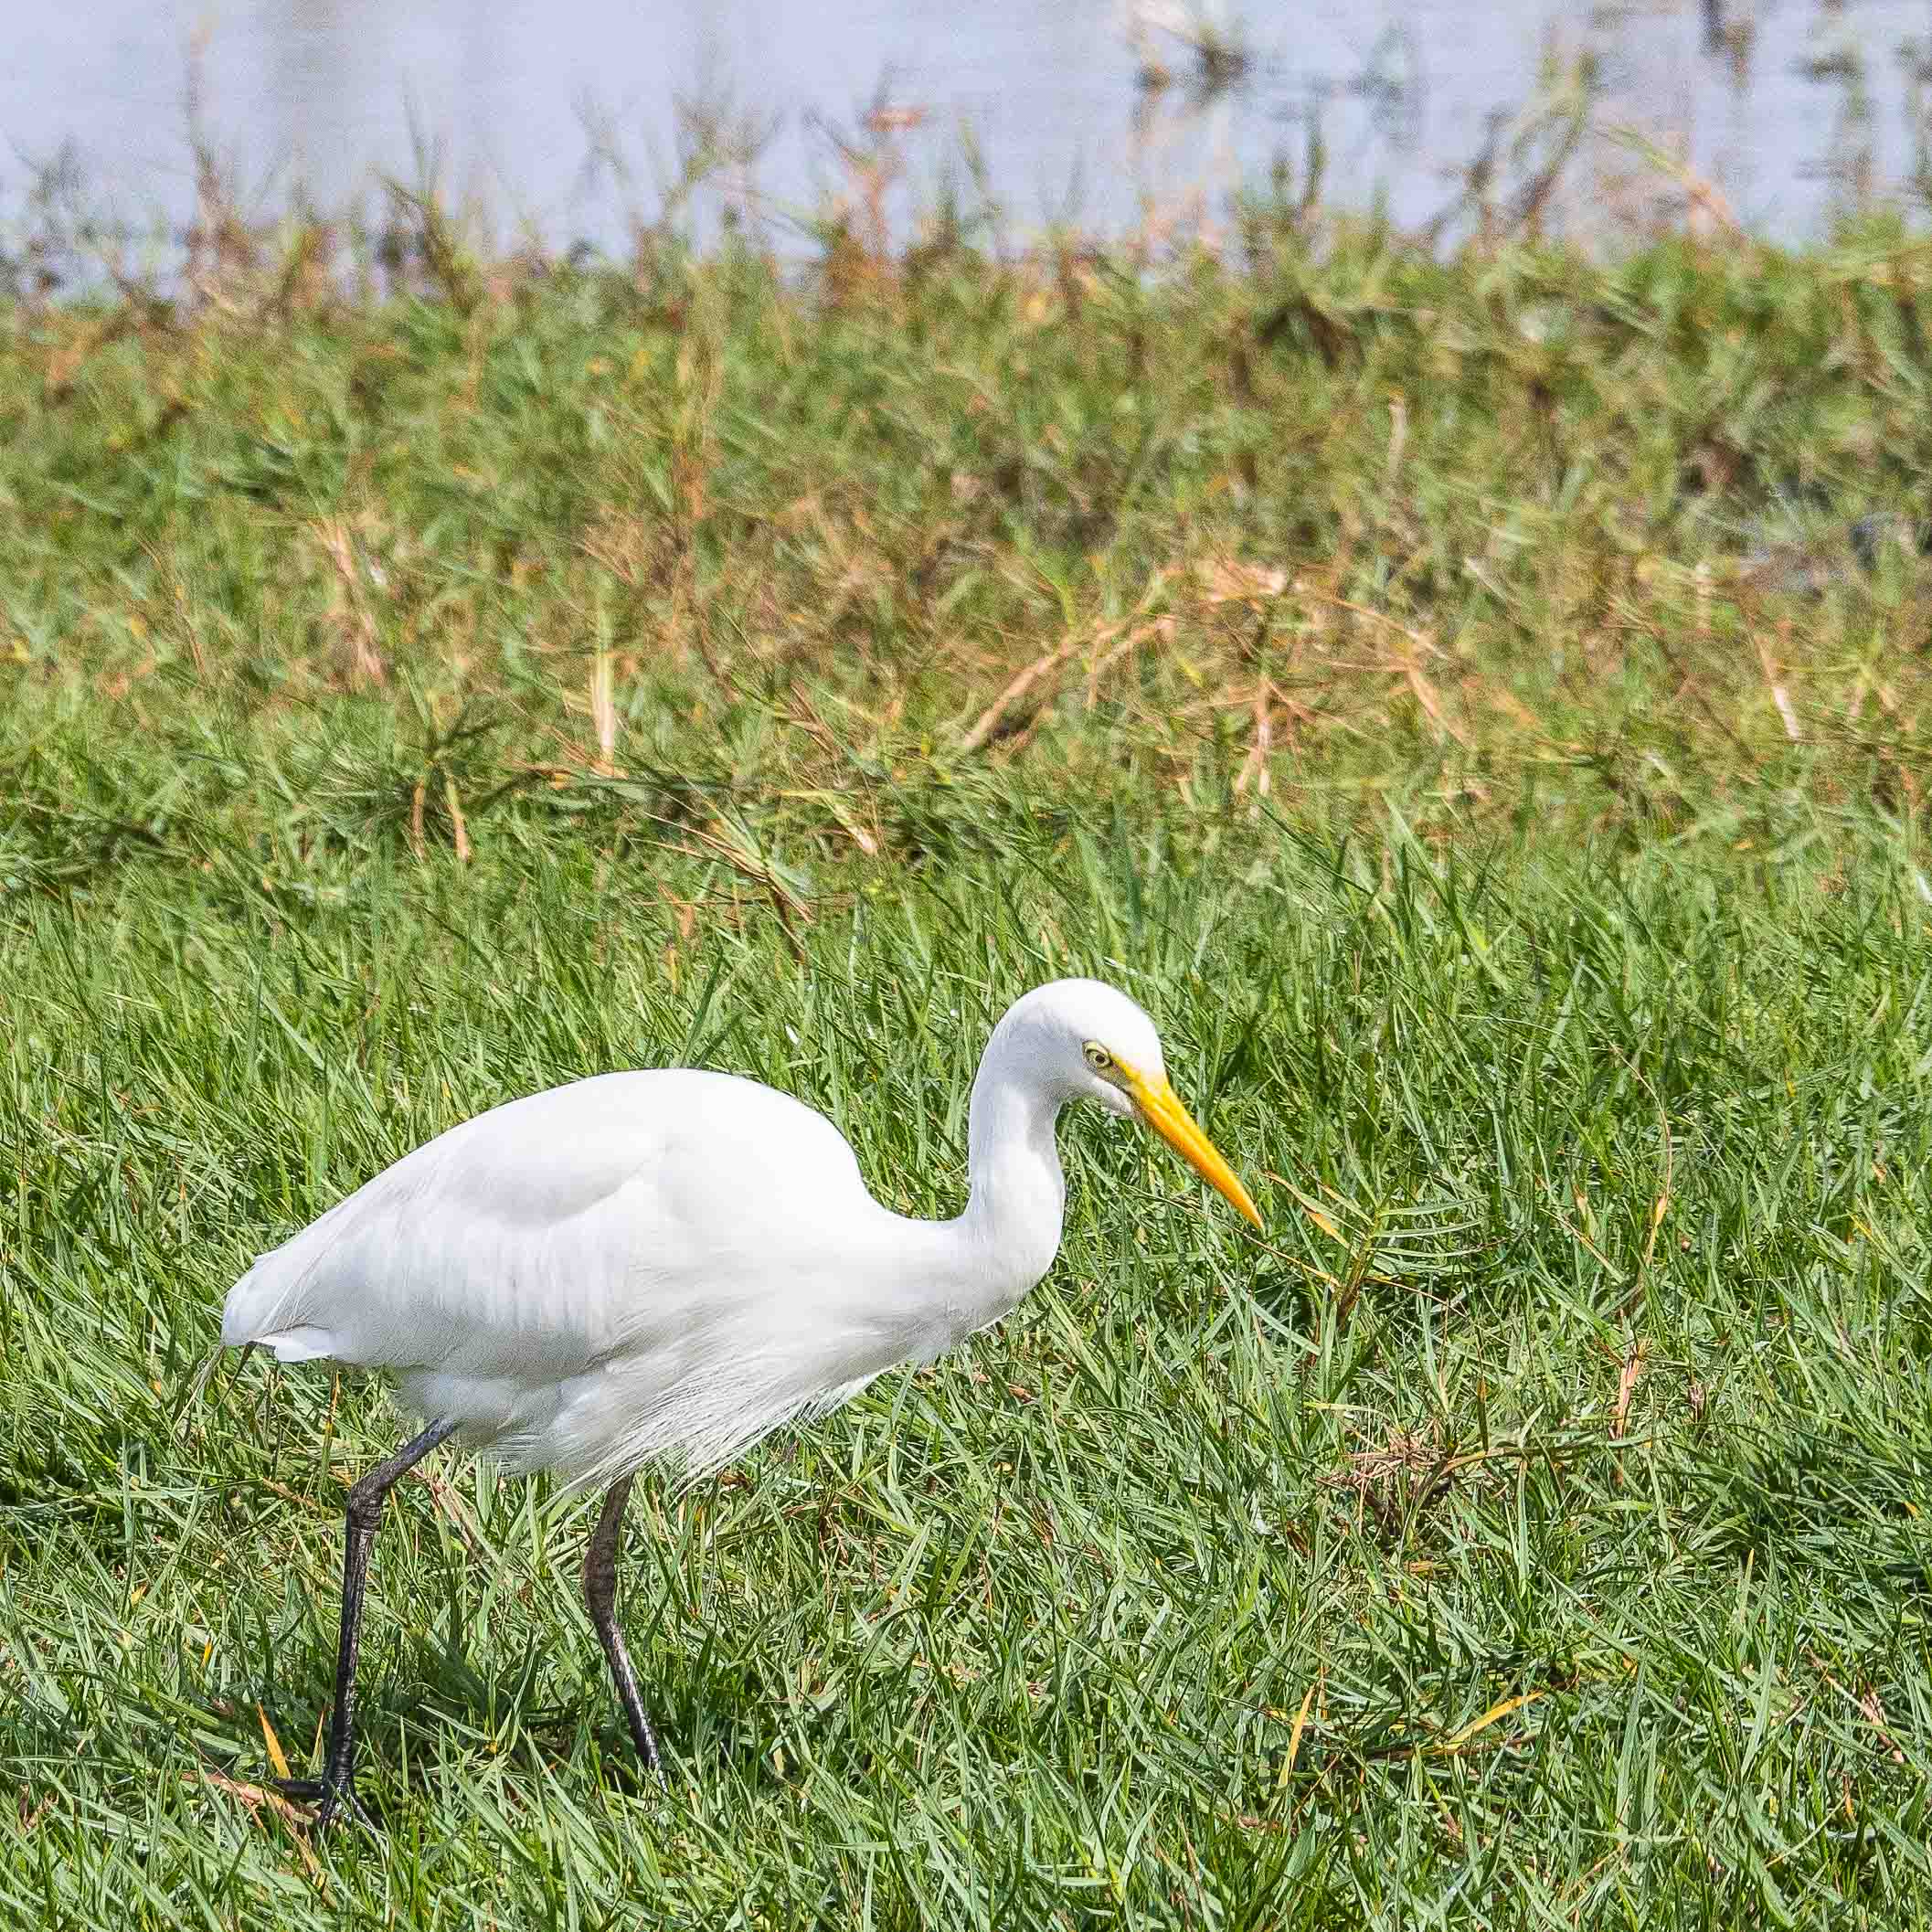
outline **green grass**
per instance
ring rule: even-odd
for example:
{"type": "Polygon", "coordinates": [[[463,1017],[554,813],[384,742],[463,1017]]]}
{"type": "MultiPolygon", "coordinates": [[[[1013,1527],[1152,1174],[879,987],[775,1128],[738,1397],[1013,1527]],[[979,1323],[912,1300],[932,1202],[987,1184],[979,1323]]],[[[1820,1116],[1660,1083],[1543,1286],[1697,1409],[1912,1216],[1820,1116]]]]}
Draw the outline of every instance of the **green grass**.
{"type": "Polygon", "coordinates": [[[1309,251],[1279,231],[1238,270],[1195,260],[1156,285],[1083,260],[995,270],[960,250],[898,267],[838,253],[802,287],[743,260],[343,301],[289,298],[271,258],[197,312],[13,310],[0,321],[0,930],[6,1174],[0,1233],[0,1920],[35,1927],[1911,1925],[1932,1914],[1932,1297],[1927,1290],[1932,911],[1920,826],[1927,590],[1909,554],[1840,568],[1851,517],[1927,510],[1922,250],[1877,234],[1811,258],[1668,243],[1611,266],[1527,245],[1434,264],[1369,233],[1309,251]],[[265,1724],[302,1770],[328,1708],[344,1483],[403,1431],[379,1387],[251,1360],[189,1390],[246,1260],[430,1133],[506,1096],[601,1068],[694,1060],[758,1074],[829,1110],[895,1207],[956,1208],[971,1066],[1006,998],[1069,970],[1113,978],[1156,1014],[1176,1081],[1269,1216],[1264,1242],[1119,1122],[1069,1119],[1070,1223],[1055,1272],[1004,1325],[681,1498],[652,1490],[632,1511],[623,1612],[674,1769],[639,1785],[575,1585],[588,1505],[443,1458],[398,1491],[377,1546],[365,1652],[365,1784],[387,1829],[313,1841],[264,1799],[265,1724]]]}

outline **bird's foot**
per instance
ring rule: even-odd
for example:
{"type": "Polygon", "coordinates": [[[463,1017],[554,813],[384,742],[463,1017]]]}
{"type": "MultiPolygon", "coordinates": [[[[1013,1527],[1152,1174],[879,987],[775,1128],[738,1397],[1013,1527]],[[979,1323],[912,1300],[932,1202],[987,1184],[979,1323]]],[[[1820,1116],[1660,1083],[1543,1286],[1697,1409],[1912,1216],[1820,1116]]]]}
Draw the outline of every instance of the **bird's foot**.
{"type": "Polygon", "coordinates": [[[338,1785],[324,1779],[290,1778],[271,1780],[274,1789],[292,1802],[314,1805],[312,1823],[318,1832],[327,1830],[345,1815],[367,1831],[376,1831],[378,1827],[356,1795],[353,1783],[338,1785]]]}

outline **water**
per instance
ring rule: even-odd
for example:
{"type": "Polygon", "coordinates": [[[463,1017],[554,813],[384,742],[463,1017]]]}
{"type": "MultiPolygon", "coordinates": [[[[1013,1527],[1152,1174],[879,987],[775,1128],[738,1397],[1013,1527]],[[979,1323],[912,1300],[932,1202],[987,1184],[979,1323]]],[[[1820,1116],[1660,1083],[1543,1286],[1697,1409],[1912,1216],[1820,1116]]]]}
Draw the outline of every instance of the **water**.
{"type": "MultiPolygon", "coordinates": [[[[784,0],[14,0],[8,58],[0,63],[0,207],[16,208],[36,165],[66,154],[94,202],[178,224],[193,201],[184,98],[192,64],[211,142],[265,212],[302,185],[321,207],[340,207],[381,172],[419,177],[419,136],[434,136],[443,188],[557,244],[621,241],[628,206],[652,209],[676,143],[675,94],[730,105],[734,125],[759,124],[770,137],[726,196],[782,239],[788,218],[850,181],[826,127],[865,138],[865,114],[881,101],[906,172],[885,194],[896,219],[931,192],[971,135],[1015,237],[1058,218],[1106,230],[1222,207],[1229,183],[1261,178],[1278,154],[1300,166],[1313,122],[1326,149],[1325,199],[1364,205],[1379,193],[1404,226],[1424,224],[1451,198],[1453,175],[1482,147],[1491,116],[1534,98],[1543,65],[1596,59],[1595,128],[1633,125],[1678,156],[1750,228],[1789,239],[1815,234],[1858,193],[1895,193],[1909,176],[1932,91],[1932,5],[1926,0],[1652,0],[1641,5],[1553,5],[1550,0],[1308,0],[1300,7],[1247,5],[1234,16],[1251,60],[1235,85],[1203,90],[1198,57],[1184,37],[1144,24],[1139,44],[1173,69],[1174,85],[1146,90],[1121,0],[857,0],[809,6],[784,0]],[[599,148],[627,164],[632,182],[592,160],[599,148]]],[[[1662,181],[1600,132],[1587,139],[1566,175],[1568,219],[1633,207],[1662,181]]],[[[1216,0],[1193,0],[1195,19],[1226,17],[1216,0]]]]}

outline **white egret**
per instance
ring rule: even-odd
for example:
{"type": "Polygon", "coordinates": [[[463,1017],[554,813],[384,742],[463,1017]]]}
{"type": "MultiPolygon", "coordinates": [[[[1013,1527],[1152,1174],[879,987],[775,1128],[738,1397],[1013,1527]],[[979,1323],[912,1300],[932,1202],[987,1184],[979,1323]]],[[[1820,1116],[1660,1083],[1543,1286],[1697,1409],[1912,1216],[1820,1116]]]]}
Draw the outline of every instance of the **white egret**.
{"type": "Polygon", "coordinates": [[[284,1363],[320,1358],[391,1372],[405,1403],[430,1426],[350,1489],[334,1702],[323,1778],[292,1785],[326,1823],[354,1800],[355,1672],[369,1553],[387,1492],[406,1471],[452,1434],[519,1469],[609,1485],[583,1567],[586,1598],[638,1754],[654,1770],[659,1750],[614,1614],[616,1548],[633,1474],[648,1461],[669,1462],[692,1477],[720,1468],[784,1421],[827,1413],[890,1366],[929,1359],[1011,1311],[1050,1267],[1061,1237],[1065,1187],[1054,1132],[1060,1108],[1081,1098],[1143,1120],[1254,1225],[1262,1225],[1248,1194],[1169,1085],[1154,1025],[1131,998],[1093,980],[1059,980],[1016,1000],[994,1029],[972,1087],[969,1125],[970,1201],[959,1217],[936,1224],[888,1212],[868,1194],[850,1146],[827,1120],[792,1098],[744,1077],[692,1069],[608,1073],[509,1102],[452,1129],[406,1156],[254,1265],[226,1298],[223,1344],[265,1344],[284,1363]]]}

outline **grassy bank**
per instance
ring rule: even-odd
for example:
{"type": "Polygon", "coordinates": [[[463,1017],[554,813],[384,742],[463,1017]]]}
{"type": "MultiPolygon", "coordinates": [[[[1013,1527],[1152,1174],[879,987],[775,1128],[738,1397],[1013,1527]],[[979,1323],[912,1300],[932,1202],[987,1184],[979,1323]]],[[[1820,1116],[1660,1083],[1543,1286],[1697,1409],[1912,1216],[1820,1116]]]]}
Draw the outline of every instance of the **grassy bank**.
{"type": "Polygon", "coordinates": [[[427,218],[387,288],[347,300],[300,246],[232,248],[187,303],[7,313],[0,328],[0,926],[7,1172],[0,1273],[0,1878],[7,1922],[49,1926],[1898,1924],[1924,1921],[1932,1811],[1925,872],[1928,268],[1922,245],[1871,230],[1816,256],[1672,240],[1609,266],[1524,242],[1439,261],[1361,231],[1310,247],[1288,213],[1256,219],[1240,268],[1201,255],[1156,278],[1086,252],[998,267],[945,243],[888,264],[844,236],[810,274],[654,254],[623,275],[475,264],[427,218]],[[276,1750],[304,1768],[327,1703],[343,1481],[398,1434],[380,1390],[254,1362],[187,1392],[245,1260],[427,1134],[511,1093],[606,1067],[695,1059],[760,1074],[832,1112],[883,1199],[918,1213],[957,1205],[970,1068],[1004,999],[1066,970],[1126,983],[1161,1019],[1174,1075],[1269,1217],[1257,1242],[1123,1131],[1070,1121],[1068,1240],[1049,1282],[1003,1327],[700,1490],[634,1510],[625,1616],[677,1770],[638,1789],[574,1585],[585,1507],[451,1464],[404,1491],[377,1548],[368,1644],[366,1777],[389,1829],[313,1844],[260,1787],[276,1750]]]}
{"type": "Polygon", "coordinates": [[[1788,833],[1785,802],[1911,813],[1924,787],[1927,589],[1909,537],[1932,516],[1927,245],[1873,230],[1825,256],[1671,240],[1610,267],[1524,243],[1446,263],[1361,231],[1312,253],[1286,213],[1255,222],[1241,271],[1202,255],[1153,280],[1088,253],[994,268],[954,244],[885,264],[843,234],[811,274],[651,255],[632,273],[484,270],[438,225],[392,247],[394,292],[351,305],[319,271],[313,236],[200,282],[200,303],[10,313],[0,339],[0,669],[20,731],[0,861],[17,886],[82,884],[103,847],[183,858],[266,841],[271,877],[302,877],[318,855],[581,830],[655,844],[670,818],[804,863],[916,858],[966,792],[1072,777],[1087,800],[1161,791],[1203,825],[1264,794],[1305,822],[1377,824],[1385,801],[1426,833],[1557,822],[1576,833],[1788,833]],[[135,734],[157,755],[133,763],[92,753],[135,734]]]}

